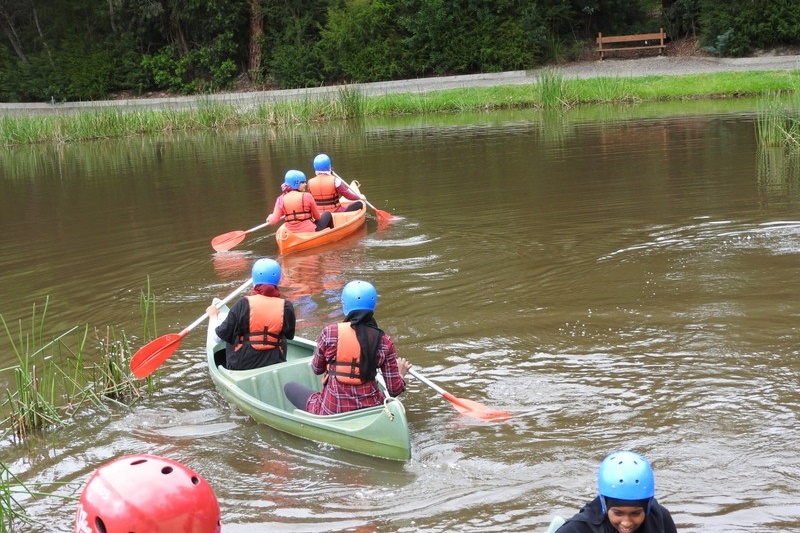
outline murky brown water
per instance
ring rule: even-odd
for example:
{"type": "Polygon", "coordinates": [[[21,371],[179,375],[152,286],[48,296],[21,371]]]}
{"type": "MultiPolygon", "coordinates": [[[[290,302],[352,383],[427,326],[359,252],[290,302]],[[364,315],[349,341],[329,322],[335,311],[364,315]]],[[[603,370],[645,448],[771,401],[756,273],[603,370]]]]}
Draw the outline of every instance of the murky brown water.
{"type": "MultiPolygon", "coordinates": [[[[139,294],[149,281],[158,299],[159,333],[177,332],[200,316],[212,297],[225,295],[244,281],[255,258],[276,253],[271,230],[256,231],[231,253],[213,254],[208,241],[218,233],[257,226],[271,207],[284,171],[294,166],[309,171],[314,154],[326,150],[341,176],[358,180],[372,203],[403,218],[384,228],[371,219],[365,232],[341,245],[283,257],[285,293],[297,304],[302,335],[312,337],[339,315],[338,291],[349,278],[372,280],[380,291],[379,324],[395,337],[401,353],[453,394],[515,413],[508,423],[483,423],[464,418],[434,392],[414,381],[404,399],[413,433],[413,460],[399,465],[301,441],[255,424],[218,396],[205,370],[202,326],[184,340],[179,351],[161,367],[158,393],[130,410],[89,410],[45,439],[20,446],[4,440],[0,457],[25,482],[69,496],[97,464],[124,453],[160,453],[186,462],[208,477],[221,501],[225,533],[365,531],[412,532],[542,531],[553,514],[570,515],[594,494],[595,466],[612,449],[633,448],[647,455],[656,467],[658,499],[670,509],[681,531],[800,531],[800,452],[798,448],[800,272],[800,171],[797,162],[777,152],[761,153],[755,148],[753,115],[746,107],[718,113],[684,115],[674,109],[545,116],[523,113],[417,118],[278,134],[260,129],[212,134],[4,150],[0,156],[3,249],[0,265],[4,318],[13,325],[50,295],[47,323],[51,336],[77,324],[122,328],[132,336],[140,335],[139,294]]],[[[57,498],[23,499],[32,517],[48,521],[47,531],[70,531],[75,502],[57,498]]],[[[2,335],[0,367],[15,362],[2,335]]],[[[20,526],[19,531],[41,531],[42,526],[20,526]]]]}

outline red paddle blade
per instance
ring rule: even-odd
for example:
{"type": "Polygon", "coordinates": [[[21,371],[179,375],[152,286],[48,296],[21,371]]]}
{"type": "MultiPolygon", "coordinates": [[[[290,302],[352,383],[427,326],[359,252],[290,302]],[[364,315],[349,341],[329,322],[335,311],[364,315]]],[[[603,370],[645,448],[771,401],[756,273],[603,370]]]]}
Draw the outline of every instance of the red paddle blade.
{"type": "Polygon", "coordinates": [[[442,396],[453,404],[456,409],[463,414],[485,420],[503,420],[508,419],[512,416],[509,412],[495,409],[489,407],[471,400],[458,398],[449,393],[445,392],[442,396]]]}
{"type": "Polygon", "coordinates": [[[375,214],[377,218],[377,219],[386,221],[391,220],[394,218],[391,214],[385,211],[377,209],[375,209],[375,214]]]}
{"type": "Polygon", "coordinates": [[[172,333],[160,337],[150,342],[138,350],[131,359],[130,364],[131,371],[135,377],[141,379],[145,378],[151,374],[178,348],[185,333],[172,333]]]}
{"type": "Polygon", "coordinates": [[[244,231],[238,230],[219,235],[212,240],[211,243],[213,249],[218,252],[227,251],[233,248],[243,241],[247,233],[244,231]]]}

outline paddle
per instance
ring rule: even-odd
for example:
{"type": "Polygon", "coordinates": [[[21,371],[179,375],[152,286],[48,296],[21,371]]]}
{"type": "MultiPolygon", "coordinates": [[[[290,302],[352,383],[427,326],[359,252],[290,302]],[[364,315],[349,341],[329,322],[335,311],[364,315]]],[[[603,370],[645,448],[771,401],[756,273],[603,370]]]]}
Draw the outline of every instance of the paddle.
{"type": "MultiPolygon", "coordinates": [[[[130,360],[130,369],[134,376],[141,379],[150,375],[168,358],[176,351],[184,337],[207,318],[209,314],[204,314],[179,333],[166,334],[151,341],[136,352],[130,360]]],[[[220,308],[246,289],[251,285],[253,281],[249,279],[233,292],[223,299],[214,303],[215,307],[220,308]]]]}
{"type": "Polygon", "coordinates": [[[261,229],[269,225],[267,222],[264,223],[244,231],[240,230],[233,231],[219,235],[211,240],[211,244],[215,251],[220,252],[230,250],[242,242],[248,233],[261,229]]]}
{"type": "MultiPolygon", "coordinates": [[[[374,210],[377,218],[381,220],[391,220],[395,217],[389,213],[378,209],[368,201],[365,196],[364,200],[368,206],[374,210]]],[[[351,192],[355,193],[348,183],[337,174],[333,171],[330,171],[332,175],[342,180],[347,187],[351,192]]]]}
{"type": "Polygon", "coordinates": [[[434,383],[422,375],[412,367],[408,372],[415,377],[439,393],[455,407],[460,413],[480,419],[491,420],[503,420],[511,418],[511,414],[505,411],[494,409],[474,401],[470,400],[457,398],[434,383]]]}

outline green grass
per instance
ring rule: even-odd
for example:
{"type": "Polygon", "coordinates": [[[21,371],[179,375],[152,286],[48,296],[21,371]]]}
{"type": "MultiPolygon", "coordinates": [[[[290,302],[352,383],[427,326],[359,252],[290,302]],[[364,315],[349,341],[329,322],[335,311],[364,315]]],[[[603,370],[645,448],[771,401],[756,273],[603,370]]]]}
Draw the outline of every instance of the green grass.
{"type": "Polygon", "coordinates": [[[272,101],[238,106],[201,99],[196,108],[189,110],[115,110],[84,111],[43,116],[8,116],[0,118],[0,145],[14,145],[51,142],[58,143],[178,131],[207,130],[253,126],[281,127],[373,117],[487,111],[506,109],[567,109],[595,104],[612,105],[628,105],[632,103],[749,97],[765,95],[788,95],[800,93],[800,70],[784,71],[730,72],[673,76],[605,77],[586,79],[566,79],[555,71],[544,70],[530,84],[456,89],[421,93],[390,94],[372,97],[365,96],[356,87],[348,86],[323,96],[287,101],[272,101]]]}

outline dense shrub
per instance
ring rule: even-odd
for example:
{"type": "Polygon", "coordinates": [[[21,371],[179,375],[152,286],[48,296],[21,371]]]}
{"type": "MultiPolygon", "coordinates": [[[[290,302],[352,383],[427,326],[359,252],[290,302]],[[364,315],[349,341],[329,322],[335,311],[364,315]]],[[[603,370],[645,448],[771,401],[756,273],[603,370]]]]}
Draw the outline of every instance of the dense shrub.
{"type": "Polygon", "coordinates": [[[768,48],[783,45],[800,43],[800,11],[795,0],[764,0],[757,2],[750,0],[731,0],[724,2],[713,0],[700,0],[700,14],[699,18],[702,31],[701,43],[711,52],[728,56],[743,56],[758,48],[768,48]]]}
{"type": "Polygon", "coordinates": [[[83,100],[101,98],[116,90],[144,91],[159,88],[178,93],[206,92],[229,88],[240,72],[281,87],[307,87],[326,83],[374,81],[429,75],[445,75],[531,68],[546,62],[573,60],[599,31],[610,34],[650,32],[664,26],[670,36],[698,35],[704,48],[719,55],[746,55],[754,49],[800,44],[800,11],[795,0],[491,0],[293,0],[287,3],[262,0],[122,0],[62,0],[58,2],[3,2],[4,39],[0,40],[0,100],[83,100]],[[257,29],[251,37],[251,21],[257,29]]]}
{"type": "Polygon", "coordinates": [[[327,79],[354,82],[366,82],[393,79],[407,75],[403,63],[403,46],[400,29],[395,22],[397,14],[391,2],[381,1],[366,1],[360,0],[330,11],[327,23],[321,34],[318,48],[323,67],[323,73],[327,79]]]}
{"type": "Polygon", "coordinates": [[[664,14],[666,33],[674,39],[684,37],[696,37],[699,30],[699,26],[700,0],[678,0],[671,4],[664,14]]]}
{"type": "Polygon", "coordinates": [[[402,0],[403,14],[398,20],[405,34],[404,42],[406,68],[416,75],[437,74],[472,73],[483,71],[512,70],[529,67],[533,56],[527,46],[525,35],[520,22],[524,2],[513,0],[500,0],[493,2],[481,2],[473,0],[402,0]]]}
{"type": "Polygon", "coordinates": [[[272,36],[278,43],[270,47],[271,55],[267,62],[268,76],[281,87],[290,88],[317,86],[323,82],[322,67],[315,44],[315,40],[308,37],[313,28],[313,19],[309,13],[304,16],[291,19],[278,35],[272,36]]]}

